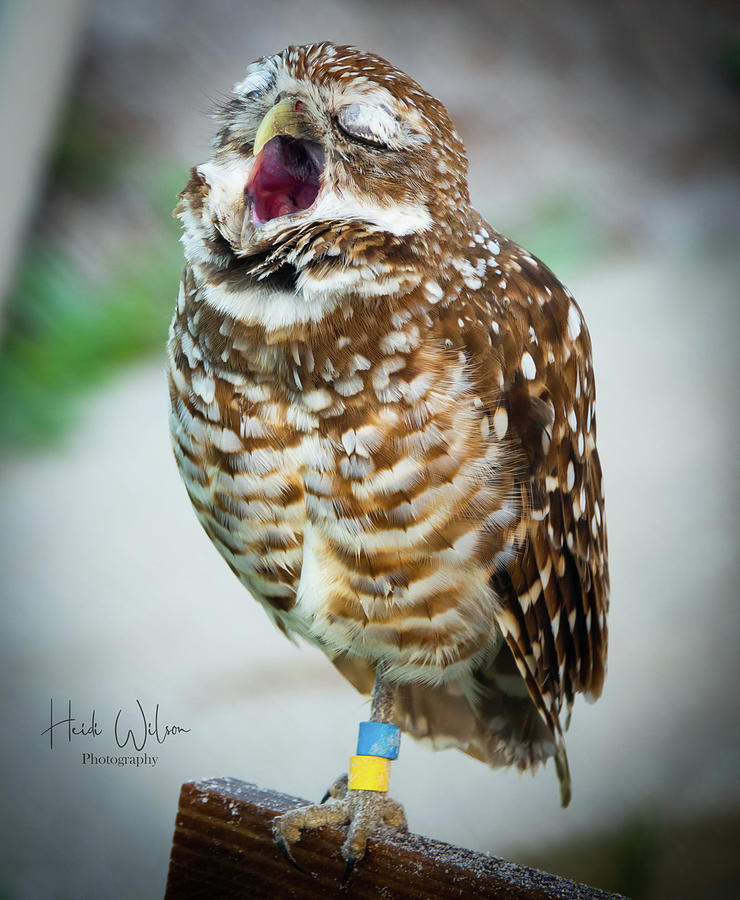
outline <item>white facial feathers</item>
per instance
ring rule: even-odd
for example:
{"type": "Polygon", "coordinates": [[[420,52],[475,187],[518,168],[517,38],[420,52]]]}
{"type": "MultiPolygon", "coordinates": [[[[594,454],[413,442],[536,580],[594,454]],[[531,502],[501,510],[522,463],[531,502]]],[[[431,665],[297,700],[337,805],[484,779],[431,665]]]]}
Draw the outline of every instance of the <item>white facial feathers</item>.
{"type": "Polygon", "coordinates": [[[268,91],[274,85],[276,72],[275,58],[258,60],[247,67],[245,79],[234,84],[233,91],[236,95],[248,99],[255,99],[268,91]]]}

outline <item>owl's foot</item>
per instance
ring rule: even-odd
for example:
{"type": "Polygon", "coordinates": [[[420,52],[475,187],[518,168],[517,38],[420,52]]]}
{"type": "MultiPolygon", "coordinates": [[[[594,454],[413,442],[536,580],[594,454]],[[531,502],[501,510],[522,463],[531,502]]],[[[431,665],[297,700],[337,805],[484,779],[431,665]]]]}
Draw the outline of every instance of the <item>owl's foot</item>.
{"type": "Polygon", "coordinates": [[[288,861],[301,871],[307,872],[295,861],[290,846],[299,841],[303,831],[329,825],[349,825],[347,835],[340,851],[346,863],[341,883],[346,884],[356,865],[364,856],[368,839],[379,829],[384,826],[397,830],[407,830],[406,816],[401,804],[379,791],[347,789],[346,776],[336,780],[329,789],[327,802],[297,808],[276,818],[273,822],[273,831],[276,842],[288,861]]]}

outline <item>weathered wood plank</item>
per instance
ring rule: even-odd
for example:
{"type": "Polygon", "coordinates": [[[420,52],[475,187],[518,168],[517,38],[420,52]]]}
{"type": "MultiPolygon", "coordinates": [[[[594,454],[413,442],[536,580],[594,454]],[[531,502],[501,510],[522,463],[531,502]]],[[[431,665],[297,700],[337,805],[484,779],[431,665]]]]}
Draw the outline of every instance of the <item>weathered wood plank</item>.
{"type": "Polygon", "coordinates": [[[187,783],[182,786],[170,862],[166,900],[184,900],[192,898],[319,898],[336,896],[346,898],[461,898],[496,897],[505,900],[549,900],[553,898],[579,898],[583,900],[604,900],[617,896],[529,868],[416,835],[384,834],[369,842],[367,854],[344,889],[339,886],[344,864],[339,852],[344,836],[340,828],[327,827],[305,834],[295,849],[296,857],[315,877],[304,875],[289,865],[273,842],[270,823],[275,816],[306,801],[227,778],[187,783]]]}

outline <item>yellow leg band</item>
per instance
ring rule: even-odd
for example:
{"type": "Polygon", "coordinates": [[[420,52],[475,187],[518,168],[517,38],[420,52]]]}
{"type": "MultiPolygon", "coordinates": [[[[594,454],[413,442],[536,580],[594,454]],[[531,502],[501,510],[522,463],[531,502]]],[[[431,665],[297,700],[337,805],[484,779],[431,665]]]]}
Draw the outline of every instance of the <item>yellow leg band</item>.
{"type": "Polygon", "coordinates": [[[383,792],[388,791],[391,760],[382,757],[362,755],[352,755],[350,759],[348,782],[349,789],[360,790],[369,790],[383,792]]]}

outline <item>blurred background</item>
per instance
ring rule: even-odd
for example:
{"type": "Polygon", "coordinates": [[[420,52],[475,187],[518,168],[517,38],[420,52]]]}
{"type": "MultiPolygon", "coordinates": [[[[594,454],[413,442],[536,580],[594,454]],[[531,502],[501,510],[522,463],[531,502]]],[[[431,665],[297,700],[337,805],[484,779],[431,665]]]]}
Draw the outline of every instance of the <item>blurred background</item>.
{"type": "Polygon", "coordinates": [[[180,783],[225,774],[315,800],[344,767],[366,706],[317,651],[293,646],[274,630],[201,533],[171,459],[167,435],[164,345],[183,259],[171,210],[190,166],[208,158],[212,110],[253,59],[295,43],[329,39],[375,50],[405,70],[447,105],[468,147],[473,202],[491,223],[542,257],[576,294],[591,329],[598,389],[599,446],[605,475],[612,578],[609,673],[604,696],[593,708],[578,700],[567,739],[575,792],[572,807],[562,812],[551,766],[532,777],[492,771],[457,752],[433,753],[406,739],[391,790],[405,805],[412,830],[643,898],[733,896],[740,876],[740,708],[738,702],[738,461],[736,416],[740,197],[740,18],[736,2],[456,2],[229,0],[194,5],[180,0],[6,1],[0,8],[0,94],[2,201],[0,208],[0,394],[2,810],[0,821],[1,898],[140,898],[162,896],[180,783]],[[138,699],[149,715],[191,730],[145,748],[159,760],[148,769],[82,764],[82,752],[119,756],[112,721],[136,721],[138,699]],[[50,699],[62,719],[71,700],[77,724],[96,722],[103,734],[68,737],[60,727],[49,747],[50,699]]]}

